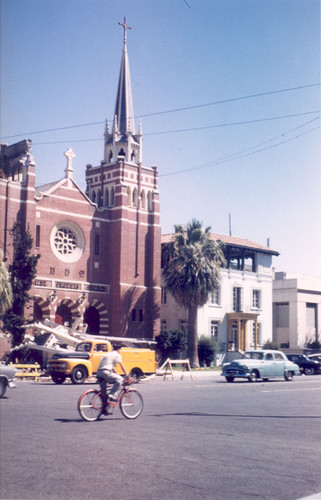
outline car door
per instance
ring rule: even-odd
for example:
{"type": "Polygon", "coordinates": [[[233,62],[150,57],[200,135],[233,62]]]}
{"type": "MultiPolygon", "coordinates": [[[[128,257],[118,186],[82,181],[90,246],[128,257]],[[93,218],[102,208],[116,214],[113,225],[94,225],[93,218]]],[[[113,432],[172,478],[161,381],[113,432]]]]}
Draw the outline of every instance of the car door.
{"type": "Polygon", "coordinates": [[[275,376],[278,377],[283,377],[285,369],[285,359],[283,358],[281,353],[273,353],[274,359],[274,368],[275,376]]]}
{"type": "Polygon", "coordinates": [[[262,378],[272,378],[276,376],[275,371],[275,364],[272,353],[267,353],[264,355],[264,359],[262,364],[261,375],[262,378]]]}

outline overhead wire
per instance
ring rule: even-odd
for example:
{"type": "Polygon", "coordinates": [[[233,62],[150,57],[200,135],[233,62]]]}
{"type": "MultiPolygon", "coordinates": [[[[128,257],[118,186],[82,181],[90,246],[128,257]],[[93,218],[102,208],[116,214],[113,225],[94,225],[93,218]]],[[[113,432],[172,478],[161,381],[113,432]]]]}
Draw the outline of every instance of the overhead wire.
{"type": "Polygon", "coordinates": [[[299,129],[310,124],[319,119],[320,119],[321,115],[283,133],[268,140],[248,148],[218,159],[192,167],[187,168],[170,172],[169,173],[159,174],[159,177],[167,177],[184,173],[203,169],[229,162],[241,159],[279,146],[288,142],[290,142],[310,133],[321,128],[321,126],[318,126],[311,129],[288,139],[279,142],[262,148],[264,145],[274,141],[299,129]]]}
{"type": "MultiPolygon", "coordinates": [[[[238,101],[271,95],[298,90],[320,86],[320,83],[314,83],[312,84],[304,85],[282,89],[275,90],[253,94],[232,98],[226,99],[200,104],[190,106],[155,112],[138,115],[135,116],[134,119],[162,115],[166,114],[179,112],[226,103],[238,101]]],[[[61,130],[65,130],[75,128],[86,127],[103,124],[106,121],[100,121],[96,122],[91,122],[83,124],[72,125],[41,130],[36,131],[4,136],[0,140],[11,139],[16,137],[33,135],[52,132],[61,130]]]]}
{"type": "MultiPolygon", "coordinates": [[[[232,126],[237,126],[263,122],[276,120],[297,117],[312,114],[320,113],[321,110],[317,110],[313,111],[310,111],[299,113],[257,119],[226,123],[206,126],[170,130],[166,131],[150,132],[144,133],[144,136],[161,135],[175,133],[179,133],[193,131],[203,130],[215,128],[220,128],[232,126]]],[[[40,142],[33,143],[33,145],[41,145],[60,144],[82,142],[91,142],[102,141],[101,136],[100,138],[82,139],[65,140],[40,142]]]]}

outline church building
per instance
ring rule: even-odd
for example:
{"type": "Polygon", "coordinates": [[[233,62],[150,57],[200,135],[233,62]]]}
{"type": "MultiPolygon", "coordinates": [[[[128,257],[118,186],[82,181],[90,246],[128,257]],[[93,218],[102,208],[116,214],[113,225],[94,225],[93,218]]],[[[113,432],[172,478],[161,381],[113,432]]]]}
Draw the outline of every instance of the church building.
{"type": "Polygon", "coordinates": [[[72,162],[75,154],[69,147],[65,153],[66,165],[63,177],[58,181],[36,187],[36,167],[32,154],[32,140],[25,140],[13,145],[2,144],[0,152],[0,241],[6,263],[10,264],[14,253],[12,229],[16,221],[28,228],[34,241],[35,252],[41,255],[37,268],[37,275],[30,293],[34,298],[34,303],[26,313],[26,320],[55,320],[57,315],[70,324],[80,315],[88,326],[89,333],[140,338],[153,338],[160,328],[160,262],[161,240],[160,214],[157,167],[143,166],[142,143],[143,139],[141,122],[136,134],[135,129],[127,44],[127,19],[120,23],[124,30],[124,37],[118,88],[112,130],[106,125],[104,137],[104,157],[99,166],[86,165],[86,193],[79,187],[73,178],[72,162]]]}

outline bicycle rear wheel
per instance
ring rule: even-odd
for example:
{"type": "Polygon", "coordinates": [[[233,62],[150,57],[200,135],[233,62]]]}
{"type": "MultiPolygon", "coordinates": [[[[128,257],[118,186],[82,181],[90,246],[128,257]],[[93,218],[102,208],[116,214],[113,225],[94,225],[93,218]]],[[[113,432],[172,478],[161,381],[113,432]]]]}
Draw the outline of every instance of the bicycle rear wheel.
{"type": "Polygon", "coordinates": [[[138,417],[141,413],[143,409],[143,399],[140,393],[135,389],[129,389],[122,394],[119,403],[121,411],[124,417],[130,419],[134,419],[138,417]]]}
{"type": "Polygon", "coordinates": [[[83,393],[80,397],[78,401],[78,410],[82,418],[87,421],[94,421],[98,420],[102,413],[103,401],[101,395],[99,391],[94,389],[92,389],[83,393]]]}

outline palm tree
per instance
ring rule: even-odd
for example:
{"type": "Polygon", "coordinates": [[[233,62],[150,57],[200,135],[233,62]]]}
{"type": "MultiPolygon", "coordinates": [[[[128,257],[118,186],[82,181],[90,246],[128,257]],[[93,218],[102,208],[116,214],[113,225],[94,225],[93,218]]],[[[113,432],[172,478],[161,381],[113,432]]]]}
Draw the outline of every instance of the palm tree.
{"type": "Polygon", "coordinates": [[[0,250],[0,317],[11,307],[12,303],[12,290],[8,273],[5,266],[3,262],[3,252],[4,251],[0,250]]]}
{"type": "Polygon", "coordinates": [[[175,232],[171,241],[162,245],[162,273],[166,286],[178,304],[188,309],[188,343],[187,354],[192,367],[199,367],[198,352],[197,315],[198,309],[206,304],[209,294],[219,287],[220,275],[220,267],[225,264],[225,260],[221,242],[210,239],[210,226],[203,230],[201,222],[193,219],[185,228],[181,225],[175,226],[175,232]]]}

